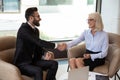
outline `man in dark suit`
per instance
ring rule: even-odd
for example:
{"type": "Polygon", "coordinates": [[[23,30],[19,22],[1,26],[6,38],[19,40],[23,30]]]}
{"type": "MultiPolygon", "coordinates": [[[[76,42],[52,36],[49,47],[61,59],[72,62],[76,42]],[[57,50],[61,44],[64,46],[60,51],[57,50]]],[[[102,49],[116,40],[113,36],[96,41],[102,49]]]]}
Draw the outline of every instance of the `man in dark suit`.
{"type": "Polygon", "coordinates": [[[57,62],[53,60],[46,60],[42,59],[42,55],[43,56],[46,49],[53,49],[55,48],[55,44],[41,39],[39,37],[39,31],[36,27],[36,26],[40,26],[39,21],[41,21],[40,14],[39,16],[38,9],[35,7],[30,7],[32,8],[28,8],[25,13],[25,17],[27,21],[26,23],[22,23],[22,24],[18,31],[17,36],[16,49],[14,59],[14,63],[20,70],[22,74],[29,76],[33,76],[35,80],[43,80],[43,70],[47,70],[48,72],[47,71],[47,76],[46,80],[56,80],[55,78],[58,67],[58,62],[57,62]]]}

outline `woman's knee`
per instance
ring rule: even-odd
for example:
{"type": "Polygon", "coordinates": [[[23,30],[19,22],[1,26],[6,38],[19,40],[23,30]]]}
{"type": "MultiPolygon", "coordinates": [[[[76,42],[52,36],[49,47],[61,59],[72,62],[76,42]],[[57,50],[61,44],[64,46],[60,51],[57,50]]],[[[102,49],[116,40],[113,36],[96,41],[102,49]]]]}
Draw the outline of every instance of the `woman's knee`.
{"type": "Polygon", "coordinates": [[[84,58],[76,58],[75,62],[80,64],[84,64],[83,59],[84,58]]]}
{"type": "Polygon", "coordinates": [[[70,58],[69,61],[70,63],[75,62],[76,58],[70,58]]]}

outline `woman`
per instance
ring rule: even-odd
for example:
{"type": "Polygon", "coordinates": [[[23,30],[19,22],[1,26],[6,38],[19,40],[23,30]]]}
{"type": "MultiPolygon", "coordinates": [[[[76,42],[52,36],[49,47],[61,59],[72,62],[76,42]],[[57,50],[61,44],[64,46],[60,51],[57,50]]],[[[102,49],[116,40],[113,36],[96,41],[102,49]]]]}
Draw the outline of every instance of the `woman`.
{"type": "Polygon", "coordinates": [[[80,68],[85,66],[89,66],[91,72],[95,67],[96,67],[104,64],[105,62],[105,57],[107,56],[108,46],[108,34],[104,31],[103,30],[103,24],[102,19],[99,13],[96,12],[94,13],[89,14],[88,19],[88,21],[89,29],[84,31],[79,37],[79,38],[76,39],[66,44],[65,43],[61,44],[62,48],[61,46],[61,50],[66,48],[68,49],[74,46],[83,41],[85,41],[86,45],[86,53],[82,56],[84,57],[76,58],[71,58],[69,61],[70,69],[80,68]]]}

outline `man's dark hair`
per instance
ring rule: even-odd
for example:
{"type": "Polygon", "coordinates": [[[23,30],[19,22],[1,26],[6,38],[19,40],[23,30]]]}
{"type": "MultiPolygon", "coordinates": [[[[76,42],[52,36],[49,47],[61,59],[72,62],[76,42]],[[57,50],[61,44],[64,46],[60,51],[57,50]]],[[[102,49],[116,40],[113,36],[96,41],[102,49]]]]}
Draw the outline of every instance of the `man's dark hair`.
{"type": "Polygon", "coordinates": [[[38,11],[37,7],[32,7],[28,8],[25,12],[25,17],[28,22],[29,16],[32,16],[36,10],[37,11],[38,11]]]}

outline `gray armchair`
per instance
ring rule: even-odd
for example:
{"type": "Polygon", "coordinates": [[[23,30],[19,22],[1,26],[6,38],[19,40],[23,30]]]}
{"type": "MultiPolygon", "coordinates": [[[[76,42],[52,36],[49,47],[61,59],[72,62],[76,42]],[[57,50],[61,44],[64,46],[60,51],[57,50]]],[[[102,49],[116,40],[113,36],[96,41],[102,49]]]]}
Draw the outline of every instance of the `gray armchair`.
{"type": "MultiPolygon", "coordinates": [[[[111,79],[114,75],[116,80],[116,75],[119,79],[120,80],[120,78],[117,72],[119,71],[120,67],[120,35],[112,33],[108,33],[109,35],[109,45],[108,54],[106,58],[105,64],[101,66],[96,67],[93,71],[105,74],[107,74],[111,79]]],[[[82,56],[85,51],[85,43],[84,42],[80,44],[76,46],[75,46],[68,50],[68,58],[77,57],[82,56]]],[[[68,65],[68,69],[69,71],[69,67],[68,65]]]]}

